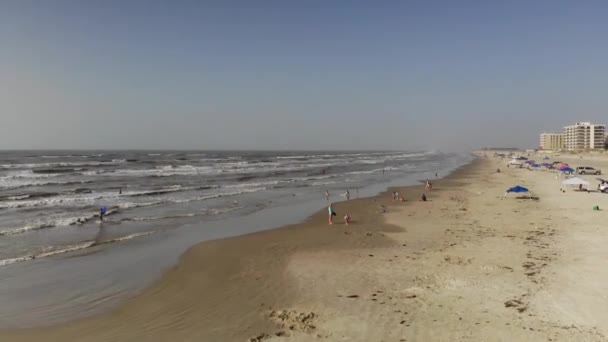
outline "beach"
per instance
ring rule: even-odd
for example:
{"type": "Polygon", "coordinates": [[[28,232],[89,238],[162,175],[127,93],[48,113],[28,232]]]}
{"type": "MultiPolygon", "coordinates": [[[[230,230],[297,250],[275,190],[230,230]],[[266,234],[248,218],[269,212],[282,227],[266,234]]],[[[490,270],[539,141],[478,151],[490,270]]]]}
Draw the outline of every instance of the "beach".
{"type": "MultiPolygon", "coordinates": [[[[302,223],[245,235],[203,242],[191,248],[153,285],[109,312],[46,327],[1,330],[0,340],[13,341],[170,341],[605,341],[608,337],[608,272],[605,268],[608,237],[602,224],[606,219],[608,204],[606,194],[559,190],[561,181],[553,171],[506,168],[507,160],[494,157],[485,151],[472,162],[442,179],[433,180],[433,191],[424,190],[424,179],[416,186],[391,188],[377,196],[334,203],[337,219],[333,225],[327,224],[327,209],[323,208],[302,223]],[[514,184],[529,188],[534,199],[521,194],[503,195],[514,184]],[[391,194],[397,190],[407,201],[393,201],[391,194]],[[350,226],[344,225],[342,219],[346,212],[353,218],[350,226]],[[428,202],[418,202],[421,193],[427,194],[428,202]],[[596,205],[605,210],[591,210],[596,205]]],[[[608,171],[608,158],[574,156],[558,156],[564,162],[588,164],[608,171]]],[[[596,176],[584,176],[591,181],[596,176]]]]}

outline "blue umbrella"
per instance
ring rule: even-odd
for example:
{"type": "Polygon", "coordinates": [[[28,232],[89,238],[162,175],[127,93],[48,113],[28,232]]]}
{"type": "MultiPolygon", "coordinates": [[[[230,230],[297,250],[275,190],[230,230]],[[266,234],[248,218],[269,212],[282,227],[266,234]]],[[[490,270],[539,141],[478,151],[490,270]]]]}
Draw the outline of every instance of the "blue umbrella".
{"type": "Polygon", "coordinates": [[[513,187],[512,187],[507,190],[507,193],[513,192],[516,193],[521,193],[530,191],[526,188],[518,185],[513,187]]]}

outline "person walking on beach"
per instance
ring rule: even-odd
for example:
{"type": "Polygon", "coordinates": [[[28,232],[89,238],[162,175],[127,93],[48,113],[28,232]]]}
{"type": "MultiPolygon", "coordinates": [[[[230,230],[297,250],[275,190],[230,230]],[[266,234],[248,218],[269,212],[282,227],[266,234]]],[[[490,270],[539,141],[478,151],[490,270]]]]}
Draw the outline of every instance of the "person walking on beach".
{"type": "Polygon", "coordinates": [[[328,222],[330,225],[333,224],[333,216],[336,216],[336,214],[331,203],[330,203],[328,207],[328,222]]]}
{"type": "Polygon", "coordinates": [[[347,189],[345,194],[347,201],[350,199],[350,193],[348,189],[347,189]]]}

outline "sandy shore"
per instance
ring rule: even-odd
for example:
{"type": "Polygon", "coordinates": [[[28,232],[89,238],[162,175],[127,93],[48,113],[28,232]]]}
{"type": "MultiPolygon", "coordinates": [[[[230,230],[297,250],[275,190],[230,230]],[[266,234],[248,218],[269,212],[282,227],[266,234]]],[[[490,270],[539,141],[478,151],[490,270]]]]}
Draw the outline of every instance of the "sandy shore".
{"type": "MultiPolygon", "coordinates": [[[[436,181],[426,203],[415,201],[425,189],[421,186],[397,189],[410,201],[403,203],[392,201],[390,194],[335,204],[339,220],[332,226],[328,226],[324,209],[304,223],[239,237],[201,243],[185,253],[178,264],[153,286],[111,313],[45,328],[0,331],[1,341],[249,341],[504,341],[604,341],[608,339],[608,253],[605,223],[608,211],[592,211],[594,204],[608,210],[608,195],[572,191],[560,192],[560,181],[550,172],[506,168],[506,161],[492,158],[481,158],[445,179],[436,181]],[[518,184],[529,187],[540,200],[502,198],[506,188],[518,184]],[[349,226],[342,225],[341,216],[350,212],[354,222],[349,226]],[[380,205],[386,205],[387,213],[381,213],[380,205]]],[[[608,171],[608,161],[594,158],[586,163],[608,171]]]]}

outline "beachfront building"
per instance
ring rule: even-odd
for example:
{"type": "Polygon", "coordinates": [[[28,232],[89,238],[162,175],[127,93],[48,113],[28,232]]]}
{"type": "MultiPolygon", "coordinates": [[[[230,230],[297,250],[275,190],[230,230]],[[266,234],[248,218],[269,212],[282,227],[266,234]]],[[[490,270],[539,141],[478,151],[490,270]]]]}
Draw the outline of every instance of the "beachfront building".
{"type": "Polygon", "coordinates": [[[598,125],[587,122],[578,122],[573,125],[564,127],[565,143],[566,150],[577,150],[600,149],[604,149],[605,136],[606,132],[605,125],[598,125]]]}
{"type": "Polygon", "coordinates": [[[539,144],[541,150],[561,150],[565,148],[565,135],[562,133],[541,133],[540,136],[540,146],[539,144]]]}

